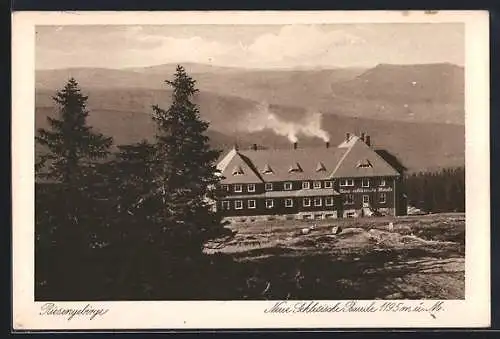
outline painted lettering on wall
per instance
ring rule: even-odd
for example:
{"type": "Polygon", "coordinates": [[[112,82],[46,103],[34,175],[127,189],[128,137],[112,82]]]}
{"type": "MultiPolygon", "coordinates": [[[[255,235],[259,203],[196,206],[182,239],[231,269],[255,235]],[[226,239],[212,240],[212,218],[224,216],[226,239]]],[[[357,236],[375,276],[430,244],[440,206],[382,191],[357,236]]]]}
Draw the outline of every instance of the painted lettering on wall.
{"type": "Polygon", "coordinates": [[[390,187],[380,187],[376,188],[366,188],[346,189],[340,189],[339,192],[344,194],[357,193],[366,193],[385,192],[392,192],[393,189],[390,187]]]}

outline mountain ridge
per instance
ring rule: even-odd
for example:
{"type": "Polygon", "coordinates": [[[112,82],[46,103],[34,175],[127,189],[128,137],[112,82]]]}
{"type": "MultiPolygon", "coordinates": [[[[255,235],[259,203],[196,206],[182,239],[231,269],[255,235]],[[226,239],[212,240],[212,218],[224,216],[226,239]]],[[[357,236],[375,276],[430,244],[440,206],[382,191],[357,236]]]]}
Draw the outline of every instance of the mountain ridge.
{"type": "MultiPolygon", "coordinates": [[[[278,71],[233,69],[220,73],[216,67],[201,73],[187,71],[195,80],[200,91],[195,97],[202,118],[210,122],[210,133],[214,144],[226,148],[239,140],[245,145],[261,143],[269,147],[289,147],[289,140],[277,135],[265,125],[269,116],[283,124],[302,124],[312,118],[312,114],[321,113],[321,128],[330,133],[333,143],[347,132],[355,133],[366,132],[372,135],[373,142],[392,151],[414,170],[432,167],[464,165],[465,137],[463,67],[452,64],[434,64],[402,65],[380,64],[370,69],[302,70],[278,71]],[[261,108],[265,103],[270,112],[262,112],[261,108]]],[[[51,98],[65,83],[73,75],[79,83],[84,95],[88,95],[89,122],[104,133],[114,136],[119,143],[134,142],[151,135],[154,127],[148,113],[154,103],[168,108],[171,92],[163,81],[174,76],[154,69],[144,73],[128,70],[76,68],[72,70],[40,71],[36,72],[36,127],[44,126],[45,117],[54,113],[54,104],[51,98]]],[[[300,136],[300,145],[319,145],[319,140],[300,136]]],[[[172,68],[176,64],[166,64],[172,68]]]]}

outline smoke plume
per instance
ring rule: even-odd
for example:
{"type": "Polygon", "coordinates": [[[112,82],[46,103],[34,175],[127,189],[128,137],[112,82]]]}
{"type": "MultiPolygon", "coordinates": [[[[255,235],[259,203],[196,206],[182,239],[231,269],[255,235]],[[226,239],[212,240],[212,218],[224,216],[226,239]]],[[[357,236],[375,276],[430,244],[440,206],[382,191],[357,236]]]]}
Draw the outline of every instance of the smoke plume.
{"type": "Polygon", "coordinates": [[[298,135],[321,138],[325,142],[329,141],[330,137],[328,133],[321,128],[322,116],[320,112],[313,112],[303,115],[303,117],[297,121],[286,121],[271,111],[269,105],[266,103],[260,103],[254,112],[252,112],[241,127],[249,132],[255,132],[267,129],[273,130],[276,134],[287,137],[292,142],[298,142],[298,135]]]}

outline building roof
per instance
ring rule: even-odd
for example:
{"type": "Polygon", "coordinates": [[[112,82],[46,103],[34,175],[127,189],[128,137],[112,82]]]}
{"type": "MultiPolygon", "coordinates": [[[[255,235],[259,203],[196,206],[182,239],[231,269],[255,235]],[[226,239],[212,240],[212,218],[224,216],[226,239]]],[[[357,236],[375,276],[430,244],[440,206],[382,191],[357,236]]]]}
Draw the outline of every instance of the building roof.
{"type": "Polygon", "coordinates": [[[335,169],[331,174],[331,177],[336,178],[342,178],[346,177],[351,178],[362,177],[385,176],[399,176],[399,172],[387,162],[374,150],[359,138],[355,135],[350,138],[356,140],[351,143],[343,157],[335,169]]]}
{"type": "MultiPolygon", "coordinates": [[[[291,149],[258,150],[230,151],[231,159],[221,172],[224,178],[222,183],[244,183],[282,181],[309,180],[319,180],[328,179],[331,172],[332,172],[345,151],[334,147],[330,148],[323,148],[291,149]],[[240,164],[244,169],[245,167],[253,171],[252,172],[243,170],[245,175],[233,175],[233,167],[240,164]],[[321,162],[321,166],[317,165],[321,162]]],[[[223,161],[228,161],[224,157],[223,161]]]]}
{"type": "Polygon", "coordinates": [[[327,180],[333,178],[375,176],[399,176],[398,171],[394,168],[361,139],[354,135],[350,135],[348,140],[344,140],[338,147],[330,147],[251,150],[240,150],[233,149],[219,162],[218,167],[223,177],[222,183],[253,183],[278,181],[327,180]]]}

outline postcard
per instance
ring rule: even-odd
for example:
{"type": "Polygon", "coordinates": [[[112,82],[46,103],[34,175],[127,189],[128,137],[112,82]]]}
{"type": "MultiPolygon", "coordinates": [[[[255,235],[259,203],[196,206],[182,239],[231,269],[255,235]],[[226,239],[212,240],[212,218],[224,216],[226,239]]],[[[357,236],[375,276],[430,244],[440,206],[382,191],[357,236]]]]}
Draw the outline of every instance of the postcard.
{"type": "Polygon", "coordinates": [[[489,70],[489,19],[487,11],[197,11],[189,12],[13,12],[12,20],[13,324],[13,330],[137,330],[421,328],[489,327],[490,321],[489,70]]]}

